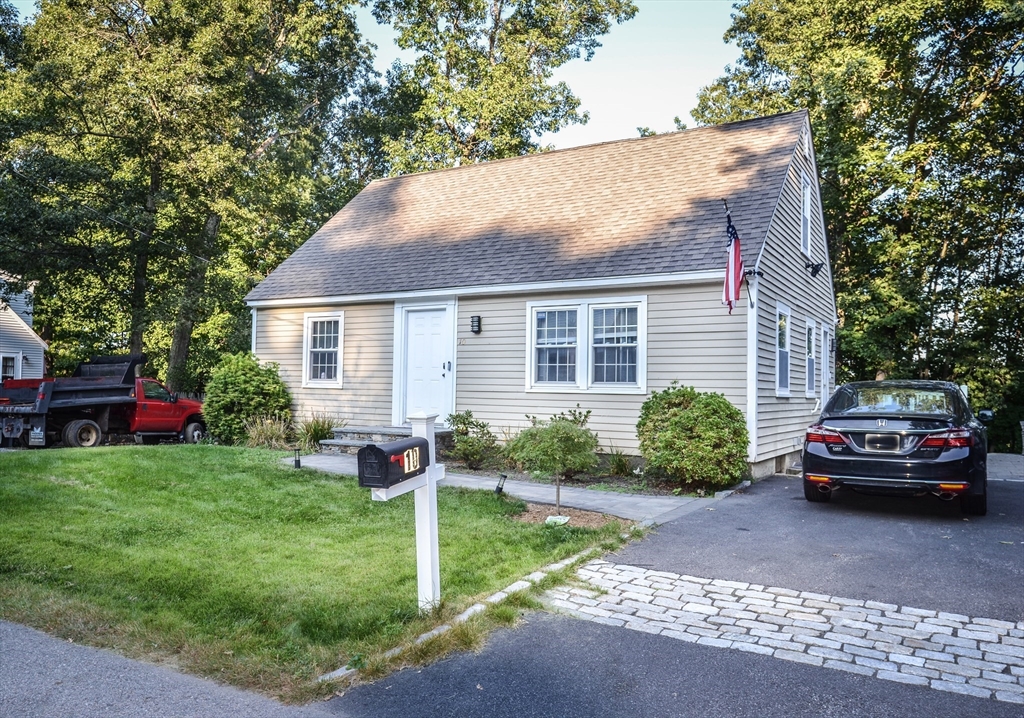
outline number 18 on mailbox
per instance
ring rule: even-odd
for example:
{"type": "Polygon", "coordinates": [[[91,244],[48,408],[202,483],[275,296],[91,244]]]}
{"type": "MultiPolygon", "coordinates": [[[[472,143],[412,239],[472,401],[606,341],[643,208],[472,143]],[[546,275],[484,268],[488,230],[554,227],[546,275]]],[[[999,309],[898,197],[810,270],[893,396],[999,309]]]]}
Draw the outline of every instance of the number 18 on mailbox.
{"type": "Polygon", "coordinates": [[[430,463],[429,445],[426,439],[415,437],[377,445],[367,445],[358,451],[358,472],[359,486],[366,488],[389,488],[404,481],[425,473],[430,463]]]}

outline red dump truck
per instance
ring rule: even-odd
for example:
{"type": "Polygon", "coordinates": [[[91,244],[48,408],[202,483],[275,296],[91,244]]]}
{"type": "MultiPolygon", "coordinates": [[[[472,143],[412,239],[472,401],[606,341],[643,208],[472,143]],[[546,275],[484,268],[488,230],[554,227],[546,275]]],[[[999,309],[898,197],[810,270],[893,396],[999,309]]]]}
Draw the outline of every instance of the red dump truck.
{"type": "Polygon", "coordinates": [[[206,435],[201,402],[177,397],[154,379],[136,377],[136,368],[145,363],[145,355],[96,357],[79,365],[71,377],[15,380],[9,379],[0,384],[0,443],[11,444],[18,442],[27,447],[49,446],[59,441],[70,447],[92,447],[100,445],[107,434],[133,435],[138,443],[157,443],[162,439],[175,439],[193,444],[206,435]]]}

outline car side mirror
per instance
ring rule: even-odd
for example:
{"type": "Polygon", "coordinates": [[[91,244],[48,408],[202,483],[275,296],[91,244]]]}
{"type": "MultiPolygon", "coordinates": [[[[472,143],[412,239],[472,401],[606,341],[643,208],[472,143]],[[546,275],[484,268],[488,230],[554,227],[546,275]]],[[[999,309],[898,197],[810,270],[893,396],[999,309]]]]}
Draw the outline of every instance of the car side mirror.
{"type": "Polygon", "coordinates": [[[978,410],[977,416],[978,420],[986,424],[991,423],[994,419],[994,412],[989,409],[978,410]]]}
{"type": "Polygon", "coordinates": [[[170,399],[172,403],[177,403],[179,398],[179,396],[177,392],[173,392],[175,393],[172,393],[170,399]]]}

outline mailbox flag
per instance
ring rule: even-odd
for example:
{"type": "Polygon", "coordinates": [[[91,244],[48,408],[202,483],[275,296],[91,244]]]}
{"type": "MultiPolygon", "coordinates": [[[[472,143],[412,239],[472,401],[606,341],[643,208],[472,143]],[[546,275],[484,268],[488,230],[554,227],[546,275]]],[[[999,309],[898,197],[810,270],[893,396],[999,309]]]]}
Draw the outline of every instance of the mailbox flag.
{"type": "Polygon", "coordinates": [[[730,315],[733,309],[734,303],[740,299],[740,289],[744,276],[744,268],[741,253],[740,239],[731,219],[731,214],[727,211],[727,234],[729,239],[727,264],[723,292],[722,303],[728,306],[730,315]]]}

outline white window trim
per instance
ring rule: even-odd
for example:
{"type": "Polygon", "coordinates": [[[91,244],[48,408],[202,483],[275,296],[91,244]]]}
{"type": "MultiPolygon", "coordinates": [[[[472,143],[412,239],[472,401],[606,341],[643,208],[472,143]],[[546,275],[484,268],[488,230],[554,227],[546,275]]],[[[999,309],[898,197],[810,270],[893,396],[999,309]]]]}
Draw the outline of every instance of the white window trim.
{"type": "Polygon", "coordinates": [[[805,386],[805,397],[813,399],[817,399],[817,346],[818,342],[816,322],[812,319],[808,318],[806,324],[804,343],[805,386]],[[807,361],[806,338],[807,330],[810,334],[812,344],[811,349],[811,359],[815,362],[815,366],[811,368],[811,371],[807,372],[807,361]]]}
{"type": "Polygon", "coordinates": [[[820,389],[822,406],[824,406],[831,397],[831,356],[830,345],[834,338],[835,327],[823,323],[821,333],[821,357],[820,380],[821,384],[820,389]]]}
{"type": "Polygon", "coordinates": [[[533,393],[643,394],[647,394],[647,295],[592,298],[572,300],[532,301],[526,303],[526,366],[525,391],[533,393]],[[593,309],[636,305],[638,312],[637,365],[637,384],[594,383],[592,376],[592,352],[593,348],[592,317],[593,309]],[[577,309],[577,354],[576,381],[571,383],[536,382],[535,321],[536,311],[577,309]]]}
{"type": "Polygon", "coordinates": [[[773,334],[775,341],[775,384],[777,397],[789,397],[792,385],[792,312],[787,305],[778,302],[776,310],[774,330],[773,334]],[[778,323],[781,315],[786,315],[787,319],[786,326],[786,343],[788,355],[788,387],[782,388],[779,381],[780,373],[780,349],[778,345],[778,323]]]}
{"type": "Polygon", "coordinates": [[[801,171],[801,221],[800,225],[801,247],[802,252],[809,258],[811,255],[811,236],[812,210],[813,200],[811,184],[806,172],[801,171]]]}
{"type": "Polygon", "coordinates": [[[0,353],[0,370],[2,370],[2,359],[10,357],[14,359],[14,373],[13,380],[18,380],[22,378],[23,352],[19,351],[20,352],[10,352],[0,353]]]}
{"type": "Polygon", "coordinates": [[[303,343],[302,366],[302,388],[343,388],[344,340],[344,310],[337,311],[312,313],[308,312],[303,314],[303,343]],[[310,350],[309,343],[312,321],[337,320],[339,324],[337,380],[315,380],[309,378],[309,354],[310,350]]]}

